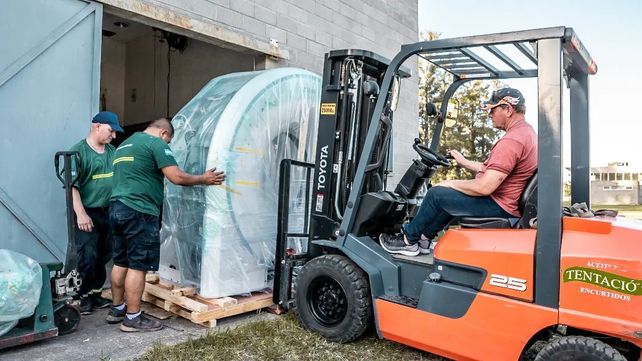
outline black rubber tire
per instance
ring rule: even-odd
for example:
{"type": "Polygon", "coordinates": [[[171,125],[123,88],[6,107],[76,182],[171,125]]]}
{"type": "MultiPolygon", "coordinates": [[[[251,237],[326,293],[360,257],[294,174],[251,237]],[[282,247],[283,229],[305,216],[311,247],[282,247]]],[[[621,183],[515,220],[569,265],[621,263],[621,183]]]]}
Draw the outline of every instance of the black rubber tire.
{"type": "Polygon", "coordinates": [[[304,265],[297,279],[295,301],[297,313],[300,321],[304,327],[323,336],[330,341],[342,343],[353,341],[362,336],[372,323],[373,316],[371,294],[367,274],[354,263],[346,257],[341,255],[324,255],[313,259],[304,265]]]}
{"type": "Polygon", "coordinates": [[[54,313],[54,322],[58,330],[58,335],[65,335],[73,332],[77,329],[80,322],[81,317],[81,313],[76,307],[69,304],[65,304],[59,309],[54,313]]]}
{"type": "Polygon", "coordinates": [[[599,340],[583,336],[568,336],[555,339],[541,349],[534,361],[627,361],[619,352],[609,345],[599,340]]]}

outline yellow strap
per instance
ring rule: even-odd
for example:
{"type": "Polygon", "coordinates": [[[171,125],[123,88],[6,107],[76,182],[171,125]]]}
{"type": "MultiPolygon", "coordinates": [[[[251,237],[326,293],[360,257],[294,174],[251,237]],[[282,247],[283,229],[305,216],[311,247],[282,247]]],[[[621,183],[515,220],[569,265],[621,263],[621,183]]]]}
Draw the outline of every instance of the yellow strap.
{"type": "Polygon", "coordinates": [[[249,181],[239,180],[235,182],[237,185],[255,187],[260,187],[260,183],[256,181],[249,181]]]}
{"type": "Polygon", "coordinates": [[[250,148],[242,147],[237,147],[233,150],[236,152],[243,153],[247,153],[262,154],[263,152],[262,150],[250,148]]]}
{"type": "Polygon", "coordinates": [[[223,184],[219,186],[221,187],[226,191],[230,193],[240,195],[241,193],[235,190],[234,189],[223,184]]]}

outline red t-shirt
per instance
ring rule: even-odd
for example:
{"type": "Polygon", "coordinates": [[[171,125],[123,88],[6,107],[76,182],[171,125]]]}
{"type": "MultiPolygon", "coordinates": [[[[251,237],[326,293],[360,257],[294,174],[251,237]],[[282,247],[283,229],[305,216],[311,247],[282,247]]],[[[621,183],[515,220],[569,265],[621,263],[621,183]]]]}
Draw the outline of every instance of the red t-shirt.
{"type": "Polygon", "coordinates": [[[523,121],[512,126],[506,133],[493,147],[488,158],[483,164],[482,169],[476,174],[476,178],[481,177],[488,168],[494,170],[507,174],[506,178],[490,196],[493,200],[507,212],[519,218],[520,214],[518,207],[518,201],[528,181],[536,171],[538,162],[537,153],[537,136],[532,126],[523,121]]]}

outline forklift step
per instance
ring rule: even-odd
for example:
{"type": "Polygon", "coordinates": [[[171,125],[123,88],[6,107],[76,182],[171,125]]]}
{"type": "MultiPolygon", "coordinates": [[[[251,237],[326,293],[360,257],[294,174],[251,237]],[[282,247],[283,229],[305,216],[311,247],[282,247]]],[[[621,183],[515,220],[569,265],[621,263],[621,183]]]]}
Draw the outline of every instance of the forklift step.
{"type": "Polygon", "coordinates": [[[396,255],[398,254],[392,255],[392,258],[398,261],[400,261],[408,263],[422,265],[433,265],[434,263],[434,257],[432,253],[429,253],[431,254],[414,256],[396,255]]]}
{"type": "Polygon", "coordinates": [[[416,308],[418,303],[418,299],[405,296],[399,296],[383,295],[378,298],[380,299],[398,304],[402,305],[407,307],[416,308]]]}

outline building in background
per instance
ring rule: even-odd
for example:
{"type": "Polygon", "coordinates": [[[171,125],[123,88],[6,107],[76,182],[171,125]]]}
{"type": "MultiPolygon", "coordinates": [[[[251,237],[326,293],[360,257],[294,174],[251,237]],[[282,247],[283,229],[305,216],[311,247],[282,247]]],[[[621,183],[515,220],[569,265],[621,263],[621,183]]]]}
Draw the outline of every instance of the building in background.
{"type": "Polygon", "coordinates": [[[629,166],[628,162],[611,162],[605,167],[591,167],[591,202],[597,204],[620,204],[635,205],[642,204],[642,168],[637,168],[629,166]]]}

